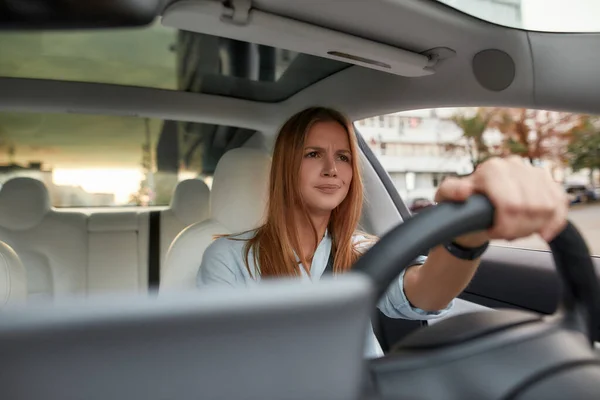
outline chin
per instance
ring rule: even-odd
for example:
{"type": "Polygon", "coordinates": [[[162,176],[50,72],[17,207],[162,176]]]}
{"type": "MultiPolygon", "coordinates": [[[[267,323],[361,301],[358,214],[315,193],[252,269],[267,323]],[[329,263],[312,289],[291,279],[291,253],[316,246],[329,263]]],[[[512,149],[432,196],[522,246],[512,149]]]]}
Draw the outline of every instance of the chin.
{"type": "Polygon", "coordinates": [[[316,202],[312,202],[309,204],[307,204],[308,209],[315,213],[329,213],[333,211],[336,207],[338,207],[341,202],[337,201],[320,201],[316,202]]]}

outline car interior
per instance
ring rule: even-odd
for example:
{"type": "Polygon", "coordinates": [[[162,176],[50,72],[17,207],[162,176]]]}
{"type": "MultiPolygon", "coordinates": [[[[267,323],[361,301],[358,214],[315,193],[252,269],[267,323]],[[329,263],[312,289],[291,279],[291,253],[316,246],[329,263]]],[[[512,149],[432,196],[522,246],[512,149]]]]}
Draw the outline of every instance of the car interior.
{"type": "Polygon", "coordinates": [[[427,322],[392,319],[374,311],[377,296],[411,259],[454,235],[489,226],[492,210],[485,199],[475,198],[468,205],[433,205],[413,215],[355,124],[366,195],[360,228],[383,239],[359,261],[355,275],[306,287],[284,282],[240,292],[196,289],[196,276],[205,249],[217,235],[251,230],[261,223],[266,205],[272,146],[280,125],[295,112],[316,104],[341,110],[354,121],[398,111],[443,107],[514,107],[600,114],[600,32],[553,32],[497,23],[445,0],[376,0],[366,1],[221,0],[105,1],[106,5],[0,0],[0,132],[13,130],[33,144],[54,149],[48,157],[72,158],[86,146],[89,159],[128,152],[127,131],[101,121],[129,120],[137,133],[152,131],[156,157],[155,180],[165,179],[169,199],[161,204],[129,207],[59,206],[48,182],[20,173],[3,183],[0,192],[0,319],[0,372],[0,394],[10,399],[119,398],[128,399],[207,398],[282,399],[423,398],[465,399],[596,398],[599,394],[600,293],[596,290],[600,259],[591,255],[574,227],[546,251],[490,245],[470,286],[457,299],[451,315],[427,322]],[[152,29],[169,30],[177,40],[164,46],[173,58],[174,79],[158,84],[143,74],[164,73],[160,60],[130,66],[137,74],[120,74],[95,67],[94,50],[78,44],[78,35],[129,32],[113,61],[126,63],[132,51],[152,55],[145,35],[152,29]],[[370,320],[386,356],[364,366],[361,350],[365,324],[370,320]],[[71,41],[75,54],[44,52],[56,35],[71,41]],[[79,128],[64,132],[52,125],[58,117],[79,128]],[[37,49],[26,48],[26,35],[41,34],[37,49]],[[55,57],[66,65],[57,73],[46,67],[55,57]],[[195,174],[169,180],[182,165],[195,174]],[[86,63],[71,63],[70,57],[81,57],[86,63]]]}

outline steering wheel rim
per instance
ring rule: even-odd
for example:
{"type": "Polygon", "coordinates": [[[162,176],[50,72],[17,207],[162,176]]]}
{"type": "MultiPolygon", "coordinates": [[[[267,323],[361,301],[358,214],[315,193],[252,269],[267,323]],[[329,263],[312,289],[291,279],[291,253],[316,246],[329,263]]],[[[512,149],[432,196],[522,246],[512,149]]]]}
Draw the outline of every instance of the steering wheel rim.
{"type": "MultiPolygon", "coordinates": [[[[490,228],[494,218],[494,207],[488,198],[480,194],[469,197],[464,203],[444,202],[423,211],[417,215],[394,228],[386,234],[361,257],[353,267],[353,271],[365,274],[374,282],[376,297],[381,298],[392,283],[400,274],[418,256],[427,252],[434,247],[461,235],[490,228]]],[[[600,288],[588,247],[578,230],[568,221],[566,228],[549,243],[563,289],[559,305],[560,314],[567,325],[584,333],[592,342],[600,313],[600,288]]]]}

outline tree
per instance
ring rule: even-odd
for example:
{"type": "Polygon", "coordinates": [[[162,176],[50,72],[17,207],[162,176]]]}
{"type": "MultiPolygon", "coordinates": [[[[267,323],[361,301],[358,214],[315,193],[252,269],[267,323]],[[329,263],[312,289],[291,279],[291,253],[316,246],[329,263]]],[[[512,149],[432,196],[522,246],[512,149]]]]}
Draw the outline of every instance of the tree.
{"type": "Polygon", "coordinates": [[[496,115],[490,126],[497,128],[504,136],[504,147],[508,152],[527,158],[533,164],[536,160],[549,159],[562,163],[573,129],[581,125],[581,116],[576,114],[541,110],[522,109],[501,109],[496,115]]]}
{"type": "Polygon", "coordinates": [[[444,146],[447,151],[456,153],[465,150],[469,155],[473,168],[490,157],[498,153],[498,148],[488,144],[484,138],[484,134],[489,128],[496,115],[496,110],[483,108],[478,108],[473,115],[466,113],[455,114],[451,119],[462,131],[462,135],[463,143],[446,143],[444,146]]]}
{"type": "Polygon", "coordinates": [[[600,170],[600,119],[588,116],[583,116],[581,125],[573,130],[571,140],[568,146],[568,160],[569,164],[574,171],[578,171],[584,169],[589,169],[590,173],[590,183],[593,183],[592,179],[594,170],[600,170]]]}

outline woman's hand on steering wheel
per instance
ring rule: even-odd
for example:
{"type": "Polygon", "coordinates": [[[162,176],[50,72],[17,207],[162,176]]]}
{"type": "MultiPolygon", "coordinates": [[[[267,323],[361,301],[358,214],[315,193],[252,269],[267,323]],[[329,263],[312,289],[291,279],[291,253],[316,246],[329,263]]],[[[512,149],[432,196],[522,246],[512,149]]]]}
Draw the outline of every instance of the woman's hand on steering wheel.
{"type": "Polygon", "coordinates": [[[492,239],[514,240],[537,233],[548,243],[565,228],[567,223],[568,203],[567,195],[559,184],[555,182],[546,170],[533,166],[515,155],[505,158],[494,157],[480,164],[470,176],[459,178],[449,177],[442,182],[435,196],[435,202],[450,201],[464,201],[473,194],[478,193],[487,196],[495,208],[493,227],[486,231],[473,233],[456,238],[457,243],[466,247],[477,247],[492,239]]]}

